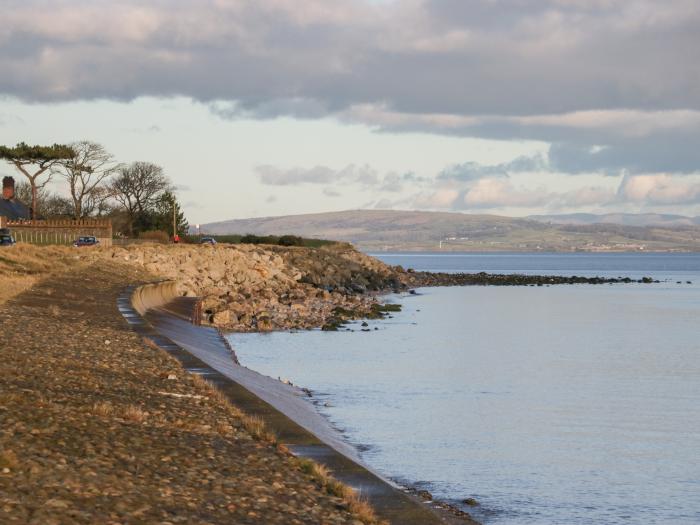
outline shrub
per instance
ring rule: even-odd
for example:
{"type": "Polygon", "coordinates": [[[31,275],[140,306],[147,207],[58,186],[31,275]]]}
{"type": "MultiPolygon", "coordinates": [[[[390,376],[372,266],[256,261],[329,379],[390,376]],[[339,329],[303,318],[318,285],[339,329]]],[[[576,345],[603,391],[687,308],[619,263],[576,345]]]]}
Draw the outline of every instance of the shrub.
{"type": "Polygon", "coordinates": [[[278,244],[282,246],[304,246],[304,239],[298,236],[292,235],[283,235],[278,239],[278,244]]]}
{"type": "Polygon", "coordinates": [[[316,248],[329,245],[338,244],[334,241],[318,239],[309,239],[294,235],[286,235],[280,236],[270,235],[262,236],[253,234],[239,235],[232,234],[224,235],[218,235],[202,234],[201,236],[191,235],[183,236],[184,242],[191,243],[199,243],[199,239],[203,236],[213,237],[219,243],[224,243],[237,244],[241,243],[250,244],[262,244],[288,246],[300,246],[316,248]]]}

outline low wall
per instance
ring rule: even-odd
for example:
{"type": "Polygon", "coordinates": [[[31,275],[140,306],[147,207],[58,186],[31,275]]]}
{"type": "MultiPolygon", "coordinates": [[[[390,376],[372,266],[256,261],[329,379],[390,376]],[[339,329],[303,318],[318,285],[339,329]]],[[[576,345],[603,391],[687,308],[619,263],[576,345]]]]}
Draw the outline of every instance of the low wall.
{"type": "Polygon", "coordinates": [[[162,281],[162,282],[146,284],[138,287],[132,292],[131,300],[133,307],[141,316],[145,315],[146,311],[150,309],[160,307],[172,301],[178,296],[175,281],[162,281]]]}

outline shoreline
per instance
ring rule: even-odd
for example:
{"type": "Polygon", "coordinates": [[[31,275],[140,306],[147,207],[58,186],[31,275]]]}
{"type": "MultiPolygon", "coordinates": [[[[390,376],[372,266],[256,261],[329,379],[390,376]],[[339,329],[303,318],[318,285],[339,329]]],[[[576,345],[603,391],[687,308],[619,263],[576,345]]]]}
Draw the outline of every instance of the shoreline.
{"type": "MultiPolygon", "coordinates": [[[[363,462],[356,449],[317,409],[303,389],[264,375],[238,364],[235,353],[231,354],[224,334],[206,327],[195,327],[183,319],[176,319],[165,304],[160,308],[151,301],[151,309],[143,313],[143,326],[137,321],[129,321],[137,330],[154,340],[156,344],[176,357],[187,370],[201,375],[226,393],[236,383],[235,397],[230,399],[249,414],[260,415],[293,453],[329,466],[337,479],[363,491],[381,518],[391,518],[399,509],[401,521],[390,521],[401,525],[438,523],[479,525],[468,513],[446,502],[425,497],[426,492],[398,482],[375,471],[363,462]],[[275,415],[269,408],[261,408],[260,401],[280,413],[275,415]],[[220,344],[218,350],[213,340],[218,336],[220,344]],[[244,394],[241,389],[248,391],[257,401],[244,394]],[[288,428],[297,425],[303,430],[288,428]],[[323,450],[325,445],[334,451],[323,450]],[[426,509],[435,515],[424,514],[426,509]]],[[[125,299],[134,293],[130,288],[120,299],[120,310],[128,320],[135,312],[130,312],[125,299]]],[[[157,293],[159,300],[166,295],[157,293]]],[[[171,283],[161,283],[167,287],[171,283]]]]}
{"type": "MultiPolygon", "coordinates": [[[[436,498],[423,486],[423,482],[412,482],[408,480],[382,474],[366,463],[361,456],[361,444],[354,443],[349,440],[344,430],[334,425],[327,415],[321,411],[321,401],[315,398],[313,392],[305,386],[299,386],[286,379],[276,378],[262,373],[239,363],[239,355],[235,354],[236,363],[245,369],[279,384],[294,390],[290,395],[299,395],[314,412],[323,418],[324,425],[346,445],[343,449],[350,448],[356,461],[389,484],[440,513],[445,513],[460,520],[456,523],[464,523],[476,525],[482,525],[469,513],[468,508],[480,505],[474,498],[466,498],[473,503],[460,502],[456,499],[451,500],[440,498],[436,498]]],[[[374,296],[381,301],[394,301],[421,294],[417,289],[404,292],[388,292],[378,293],[374,296]]],[[[221,332],[224,339],[233,350],[233,345],[227,340],[227,335],[236,334],[245,336],[253,334],[249,332],[230,332],[221,332]]],[[[313,328],[301,331],[322,332],[322,328],[313,328]]],[[[359,318],[347,321],[361,326],[359,318]]],[[[376,320],[381,322],[385,318],[380,318],[376,320]]],[[[278,407],[283,413],[285,408],[278,407]]],[[[283,333],[288,330],[278,330],[283,333]]],[[[341,449],[339,453],[345,453],[341,449]]]]}

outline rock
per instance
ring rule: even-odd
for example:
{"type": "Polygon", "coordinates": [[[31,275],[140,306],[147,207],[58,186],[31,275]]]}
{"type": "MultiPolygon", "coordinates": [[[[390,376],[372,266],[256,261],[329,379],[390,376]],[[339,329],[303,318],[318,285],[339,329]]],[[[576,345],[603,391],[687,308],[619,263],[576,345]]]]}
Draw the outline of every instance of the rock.
{"type": "Polygon", "coordinates": [[[419,490],[415,493],[422,499],[427,501],[431,501],[433,498],[432,494],[429,491],[425,490],[419,490]]]}
{"type": "Polygon", "coordinates": [[[468,497],[470,498],[465,498],[465,499],[461,501],[466,505],[471,506],[477,506],[481,504],[474,498],[468,497]]]}
{"type": "Polygon", "coordinates": [[[350,289],[354,292],[361,294],[363,294],[367,292],[367,290],[366,286],[364,286],[358,283],[353,283],[350,285],[350,289]]]}
{"type": "Polygon", "coordinates": [[[222,310],[224,311],[217,312],[213,314],[213,319],[212,324],[220,326],[227,325],[232,322],[232,312],[228,310],[222,310]]]}

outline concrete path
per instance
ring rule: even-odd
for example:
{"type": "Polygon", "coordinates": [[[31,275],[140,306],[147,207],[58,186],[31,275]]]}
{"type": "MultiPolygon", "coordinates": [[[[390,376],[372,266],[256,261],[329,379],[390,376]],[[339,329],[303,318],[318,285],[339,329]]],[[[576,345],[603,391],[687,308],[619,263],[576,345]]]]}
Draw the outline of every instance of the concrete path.
{"type": "Polygon", "coordinates": [[[149,338],[180,361],[187,370],[201,375],[214,384],[237,406],[248,414],[261,417],[269,427],[294,454],[314,460],[328,467],[337,479],[359,491],[371,503],[379,517],[397,525],[476,524],[467,515],[459,516],[439,508],[436,504],[422,501],[407,493],[361,464],[356,450],[342,440],[342,436],[317,412],[301,390],[248,369],[235,363],[233,354],[221,334],[214,328],[191,325],[180,303],[149,310],[143,319],[130,305],[131,290],[126,290],[118,302],[119,309],[136,331],[149,338]]]}

